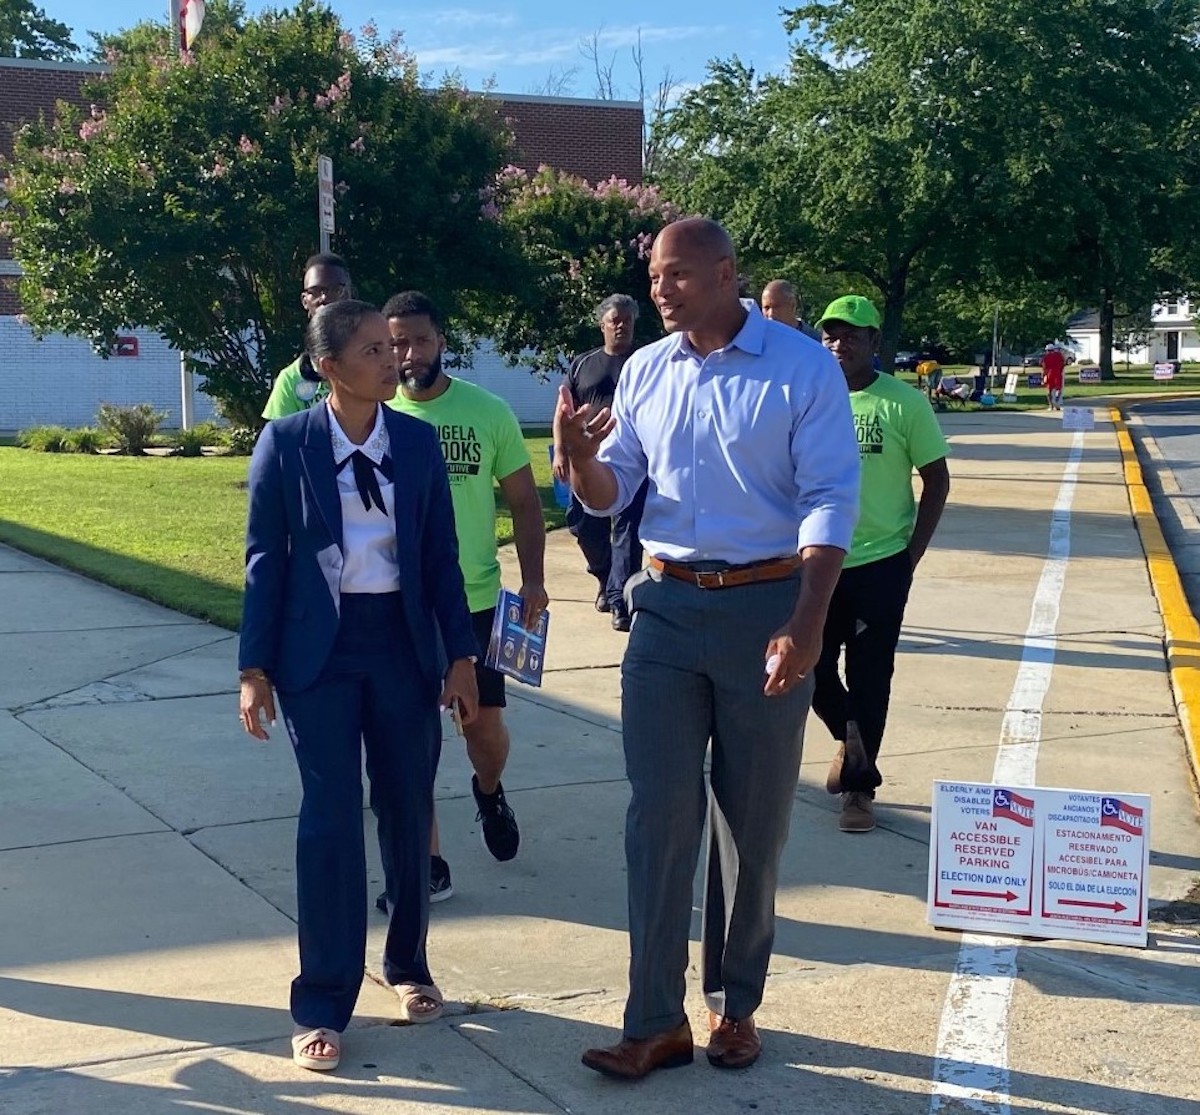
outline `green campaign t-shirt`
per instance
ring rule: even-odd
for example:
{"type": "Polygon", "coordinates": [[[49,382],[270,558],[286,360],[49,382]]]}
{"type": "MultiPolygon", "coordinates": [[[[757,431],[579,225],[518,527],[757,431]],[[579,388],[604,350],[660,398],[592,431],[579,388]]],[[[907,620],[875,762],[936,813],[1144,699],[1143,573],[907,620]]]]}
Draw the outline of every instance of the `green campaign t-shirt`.
{"type": "Polygon", "coordinates": [[[324,381],[316,382],[305,378],[300,371],[301,362],[306,358],[302,355],[279,372],[273,385],[270,395],[262,413],[263,418],[273,420],[308,409],[316,402],[326,397],[329,387],[324,381]]]}
{"type": "Polygon", "coordinates": [[[948,455],[949,449],[930,404],[922,392],[890,375],[879,374],[867,388],[849,393],[860,453],[861,475],[859,517],[844,567],[849,568],[891,557],[907,547],[915,523],[916,507],[911,472],[948,455]]]}
{"type": "Polygon", "coordinates": [[[496,512],[495,481],[508,477],[531,462],[517,419],[505,401],[470,382],[452,378],[448,389],[435,399],[425,402],[410,400],[400,391],[388,405],[401,412],[426,421],[437,429],[448,470],[461,563],[469,609],[474,612],[494,608],[501,584],[495,532],[496,512]]]}

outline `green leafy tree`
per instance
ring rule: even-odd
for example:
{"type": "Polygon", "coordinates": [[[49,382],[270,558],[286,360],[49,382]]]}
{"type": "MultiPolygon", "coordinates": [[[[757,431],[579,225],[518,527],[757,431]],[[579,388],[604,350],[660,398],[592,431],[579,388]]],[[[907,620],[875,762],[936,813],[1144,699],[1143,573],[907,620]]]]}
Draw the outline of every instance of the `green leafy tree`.
{"type": "Polygon", "coordinates": [[[78,56],[78,48],[71,38],[70,28],[65,24],[48,16],[45,11],[30,0],[0,0],[0,56],[58,61],[70,61],[78,56]]]}
{"type": "Polygon", "coordinates": [[[946,235],[958,212],[951,201],[963,195],[968,169],[955,160],[955,151],[938,137],[936,123],[917,110],[917,95],[906,74],[886,60],[871,57],[848,63],[831,45],[828,32],[819,30],[794,50],[789,74],[762,78],[739,61],[710,63],[708,82],[685,95],[665,120],[667,155],[661,180],[668,194],[690,209],[709,213],[727,224],[743,254],[744,265],[759,275],[762,261],[804,256],[809,266],[831,278],[825,288],[867,294],[880,300],[883,317],[882,356],[889,367],[900,336],[903,312],[910,298],[921,290],[935,266],[930,256],[953,240],[946,235]]]}
{"type": "Polygon", "coordinates": [[[383,40],[369,24],[356,40],[327,8],[305,1],[294,9],[247,18],[241,6],[215,0],[193,52],[171,58],[164,27],[142,27],[103,44],[112,71],[94,89],[96,104],[79,116],[63,105],[56,123],[28,125],[18,136],[10,175],[11,233],[24,273],[20,289],[31,324],[41,333],[57,330],[88,337],[104,352],[115,334],[133,323],[158,330],[184,352],[229,419],[254,424],[277,370],[296,355],[303,326],[298,284],[304,259],[317,249],[316,160],[320,152],[334,160],[338,209],[334,248],[349,260],[360,295],[377,302],[403,287],[420,287],[454,313],[510,285],[507,232],[488,207],[487,190],[508,157],[508,136],[486,101],[453,86],[422,90],[415,63],[396,35],[383,40]]]}
{"type": "Polygon", "coordinates": [[[754,270],[760,260],[803,256],[814,270],[841,277],[845,288],[879,296],[884,311],[882,358],[891,360],[911,303],[928,308],[958,285],[1021,305],[1040,290],[1050,292],[1051,304],[1100,305],[1110,333],[1114,306],[1143,304],[1165,282],[1187,282],[1164,267],[1172,246],[1197,242],[1196,133],[1197,0],[1150,5],[1129,0],[1067,0],[1047,5],[1028,0],[845,0],[804,4],[785,13],[795,40],[788,72],[761,78],[737,60],[710,63],[708,82],[687,94],[663,122],[662,182],[673,199],[726,221],[754,270]]]}
{"type": "Polygon", "coordinates": [[[593,310],[608,294],[621,293],[635,297],[641,306],[635,334],[640,342],[660,336],[659,317],[649,299],[648,258],[654,235],[677,214],[653,186],[632,186],[617,178],[595,185],[545,166],[531,176],[513,165],[504,169],[488,202],[502,226],[521,247],[522,279],[505,298],[496,300],[486,313],[486,331],[501,353],[513,363],[527,363],[541,373],[562,369],[575,355],[597,346],[599,337],[593,310]]]}

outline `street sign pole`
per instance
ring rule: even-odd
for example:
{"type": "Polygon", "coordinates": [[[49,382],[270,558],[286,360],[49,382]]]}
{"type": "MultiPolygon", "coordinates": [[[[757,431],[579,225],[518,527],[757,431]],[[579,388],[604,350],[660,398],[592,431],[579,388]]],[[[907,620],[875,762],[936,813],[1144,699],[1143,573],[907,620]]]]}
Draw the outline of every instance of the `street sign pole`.
{"type": "Polygon", "coordinates": [[[335,230],[333,174],[332,159],[321,154],[318,158],[318,199],[320,246],[320,252],[328,252],[330,248],[330,239],[335,230]]]}

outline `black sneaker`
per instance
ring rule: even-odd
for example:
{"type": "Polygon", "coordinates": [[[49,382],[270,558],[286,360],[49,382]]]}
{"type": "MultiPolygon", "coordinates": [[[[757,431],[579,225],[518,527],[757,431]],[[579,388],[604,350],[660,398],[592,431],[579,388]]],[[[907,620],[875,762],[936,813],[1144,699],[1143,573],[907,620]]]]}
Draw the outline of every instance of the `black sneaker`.
{"type": "Polygon", "coordinates": [[[595,601],[595,608],[597,612],[603,613],[607,613],[611,611],[611,605],[608,599],[605,588],[601,588],[599,591],[595,601]]]}
{"type": "Polygon", "coordinates": [[[496,791],[490,795],[484,795],[479,788],[477,777],[472,775],[472,789],[478,808],[476,820],[481,823],[481,836],[485,847],[495,859],[503,862],[513,859],[518,852],[520,837],[518,826],[512,810],[507,803],[502,785],[498,785],[496,791]]]}
{"type": "MultiPolygon", "coordinates": [[[[443,858],[433,855],[431,861],[429,901],[433,903],[450,898],[453,894],[453,888],[448,864],[443,858]]],[[[386,916],[391,915],[386,891],[378,895],[375,901],[375,907],[382,914],[386,916]]]]}
{"type": "Polygon", "coordinates": [[[454,894],[448,863],[441,856],[431,856],[429,902],[434,903],[448,899],[454,894]]]}

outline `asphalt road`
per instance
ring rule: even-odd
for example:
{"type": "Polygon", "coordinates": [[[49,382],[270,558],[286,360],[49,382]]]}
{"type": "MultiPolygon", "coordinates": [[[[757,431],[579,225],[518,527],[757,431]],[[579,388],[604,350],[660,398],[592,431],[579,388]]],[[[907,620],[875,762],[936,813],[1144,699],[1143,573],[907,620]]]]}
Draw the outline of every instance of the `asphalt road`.
{"type": "Polygon", "coordinates": [[[1193,613],[1200,616],[1200,399],[1178,399],[1134,404],[1129,407],[1130,423],[1145,475],[1165,537],[1177,564],[1193,613]]]}

